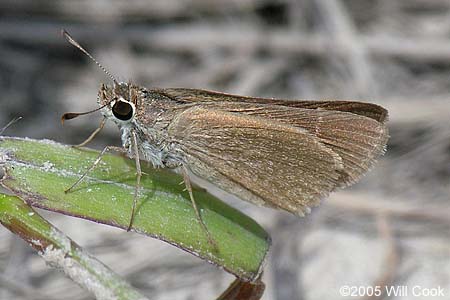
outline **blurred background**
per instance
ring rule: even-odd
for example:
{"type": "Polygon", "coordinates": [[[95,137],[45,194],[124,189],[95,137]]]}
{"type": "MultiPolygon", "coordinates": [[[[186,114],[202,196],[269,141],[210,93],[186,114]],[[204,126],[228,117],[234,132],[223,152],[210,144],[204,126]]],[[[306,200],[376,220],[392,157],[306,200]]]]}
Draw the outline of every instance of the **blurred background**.
{"type": "MultiPolygon", "coordinates": [[[[62,127],[60,121],[61,114],[68,111],[86,111],[97,107],[96,100],[99,84],[110,80],[95,64],[61,37],[60,30],[65,28],[120,80],[133,82],[146,87],[185,87],[209,89],[245,95],[297,99],[357,99],[382,105],[390,111],[389,125],[391,136],[387,153],[363,180],[351,188],[335,193],[307,218],[298,218],[287,213],[256,207],[241,201],[223,199],[256,219],[273,237],[273,245],[264,278],[267,287],[264,299],[285,300],[308,299],[344,299],[339,293],[340,286],[401,286],[445,289],[445,297],[388,297],[392,299],[450,299],[450,0],[164,0],[142,1],[66,0],[56,1],[0,0],[0,127],[16,116],[24,119],[10,127],[5,135],[53,139],[60,142],[74,144],[81,142],[96,128],[101,118],[94,114],[68,122],[62,127]]],[[[231,275],[163,242],[98,224],[52,213],[39,211],[54,224],[136,287],[151,299],[215,299],[233,279],[231,275]]],[[[57,271],[48,268],[26,243],[0,227],[0,299],[94,299],[91,295],[57,271]]],[[[118,129],[111,124],[90,145],[95,148],[121,144],[118,129]]]]}

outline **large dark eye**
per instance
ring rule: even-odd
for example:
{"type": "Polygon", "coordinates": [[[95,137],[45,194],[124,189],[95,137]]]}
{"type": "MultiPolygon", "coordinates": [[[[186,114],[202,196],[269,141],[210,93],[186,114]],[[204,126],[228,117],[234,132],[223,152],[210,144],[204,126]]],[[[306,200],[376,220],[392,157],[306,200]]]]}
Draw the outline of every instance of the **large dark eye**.
{"type": "Polygon", "coordinates": [[[118,101],[113,105],[112,110],[112,111],[115,117],[121,120],[125,121],[130,120],[133,116],[133,110],[132,106],[128,103],[123,101],[118,101]]]}

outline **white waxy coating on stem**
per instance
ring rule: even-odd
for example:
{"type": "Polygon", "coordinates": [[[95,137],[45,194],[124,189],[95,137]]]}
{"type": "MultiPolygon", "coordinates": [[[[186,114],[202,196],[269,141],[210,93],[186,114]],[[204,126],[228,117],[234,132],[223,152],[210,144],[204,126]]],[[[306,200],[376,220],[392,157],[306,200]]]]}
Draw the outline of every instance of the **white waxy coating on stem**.
{"type": "Polygon", "coordinates": [[[49,266],[62,269],[64,273],[77,283],[93,293],[97,299],[103,300],[112,299],[122,299],[116,292],[120,290],[127,290],[128,299],[135,299],[143,300],[148,299],[141,295],[125,282],[121,279],[102,263],[83,251],[79,248],[73,248],[71,240],[58,231],[53,229],[52,235],[62,247],[57,249],[54,245],[49,245],[45,250],[39,253],[49,266]],[[72,256],[76,253],[76,257],[72,256]]]}

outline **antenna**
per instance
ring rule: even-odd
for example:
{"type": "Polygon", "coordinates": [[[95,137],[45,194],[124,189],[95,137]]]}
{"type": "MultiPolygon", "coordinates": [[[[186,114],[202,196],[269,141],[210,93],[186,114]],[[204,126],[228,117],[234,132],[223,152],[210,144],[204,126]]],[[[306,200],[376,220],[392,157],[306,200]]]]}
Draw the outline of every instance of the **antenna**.
{"type": "Polygon", "coordinates": [[[65,38],[68,42],[77,48],[90,58],[96,65],[102,69],[104,73],[108,75],[117,86],[118,84],[118,83],[114,76],[112,76],[110,72],[105,69],[92,55],[81,46],[78,42],[74,40],[68,32],[64,29],[63,30],[62,28],[61,33],[65,38]]]}
{"type": "Polygon", "coordinates": [[[64,126],[65,119],[66,120],[68,120],[73,119],[77,117],[82,115],[86,115],[100,110],[107,106],[109,104],[105,104],[100,107],[90,111],[81,113],[64,113],[62,117],[61,116],[61,121],[64,126]]]}
{"type": "Polygon", "coordinates": [[[3,134],[4,131],[9,127],[18,121],[22,119],[21,115],[20,117],[17,117],[12,120],[6,125],[2,128],[0,130],[0,135],[3,134]]]}

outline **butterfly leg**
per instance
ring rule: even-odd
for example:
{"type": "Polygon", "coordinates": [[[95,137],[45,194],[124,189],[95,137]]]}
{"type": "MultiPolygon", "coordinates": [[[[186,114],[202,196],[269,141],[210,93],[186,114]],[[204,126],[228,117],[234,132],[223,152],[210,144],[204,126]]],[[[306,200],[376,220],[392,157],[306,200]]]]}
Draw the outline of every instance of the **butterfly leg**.
{"type": "Polygon", "coordinates": [[[122,153],[127,152],[124,148],[112,146],[106,146],[100,153],[96,160],[94,162],[80,177],[74,184],[64,191],[66,193],[70,192],[75,187],[97,166],[101,160],[101,159],[106,152],[114,151],[122,153]]]}
{"type": "Polygon", "coordinates": [[[130,220],[127,230],[128,231],[130,231],[132,227],[136,208],[139,194],[140,182],[142,175],[141,167],[140,162],[139,153],[136,134],[133,130],[131,133],[132,141],[132,146],[133,148],[136,167],[137,172],[136,175],[136,182],[134,195],[132,209],[130,220]]]}
{"type": "Polygon", "coordinates": [[[183,178],[185,185],[190,197],[191,202],[193,207],[198,221],[201,226],[205,232],[207,236],[209,242],[212,247],[216,250],[218,249],[217,244],[213,238],[202,218],[197,206],[193,195],[192,186],[189,178],[188,171],[185,166],[182,166],[182,172],[183,178]]]}
{"type": "Polygon", "coordinates": [[[105,118],[103,118],[98,128],[93,132],[91,134],[86,140],[79,144],[74,146],[74,147],[78,148],[79,147],[83,147],[94,139],[97,134],[102,130],[105,124],[107,119],[105,118]]]}

